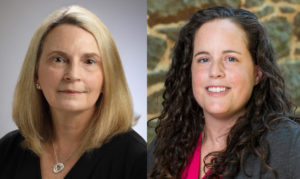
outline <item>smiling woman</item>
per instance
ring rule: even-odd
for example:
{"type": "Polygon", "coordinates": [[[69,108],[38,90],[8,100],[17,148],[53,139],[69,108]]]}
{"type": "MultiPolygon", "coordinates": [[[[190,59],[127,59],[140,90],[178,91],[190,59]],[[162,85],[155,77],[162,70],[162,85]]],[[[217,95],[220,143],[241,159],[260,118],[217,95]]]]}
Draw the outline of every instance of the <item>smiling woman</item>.
{"type": "Polygon", "coordinates": [[[78,6],[72,6],[60,9],[48,17],[41,25],[34,34],[27,52],[15,91],[13,109],[13,118],[19,129],[8,134],[0,140],[0,178],[114,178],[119,179],[146,178],[146,143],[131,127],[134,122],[132,103],[118,52],[112,37],[103,23],[91,12],[78,6]]]}
{"type": "Polygon", "coordinates": [[[195,99],[202,108],[206,118],[211,117],[225,118],[236,118],[244,113],[244,108],[250,97],[254,86],[258,83],[262,75],[260,70],[254,64],[250,53],[247,48],[245,32],[238,26],[226,19],[216,19],[202,25],[200,29],[196,31],[193,52],[194,53],[191,67],[192,73],[192,80],[193,94],[195,99]]]}
{"type": "Polygon", "coordinates": [[[160,179],[173,178],[179,179],[252,178],[300,178],[299,168],[300,162],[300,129],[299,120],[294,115],[294,107],[286,94],[284,82],[277,65],[272,46],[264,28],[253,13],[240,9],[217,7],[200,10],[193,15],[190,20],[181,30],[173,52],[172,63],[165,82],[165,90],[163,94],[163,110],[158,119],[158,125],[156,129],[157,136],[150,145],[148,151],[148,170],[150,178],[160,179]]]}

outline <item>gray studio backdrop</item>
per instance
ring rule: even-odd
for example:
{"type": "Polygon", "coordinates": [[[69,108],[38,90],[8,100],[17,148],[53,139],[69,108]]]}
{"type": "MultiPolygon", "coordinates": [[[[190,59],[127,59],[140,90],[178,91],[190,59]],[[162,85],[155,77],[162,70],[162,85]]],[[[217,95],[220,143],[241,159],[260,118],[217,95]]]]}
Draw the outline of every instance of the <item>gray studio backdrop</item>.
{"type": "Polygon", "coordinates": [[[133,128],[146,140],[147,103],[146,102],[147,90],[146,61],[146,0],[50,0],[0,0],[0,79],[1,86],[0,91],[0,137],[17,128],[12,119],[12,103],[14,90],[17,80],[29,43],[34,32],[43,20],[51,13],[61,7],[67,6],[75,4],[85,7],[94,13],[106,24],[113,36],[117,45],[121,58],[133,100],[135,114],[141,116],[139,121],[133,128]]]}

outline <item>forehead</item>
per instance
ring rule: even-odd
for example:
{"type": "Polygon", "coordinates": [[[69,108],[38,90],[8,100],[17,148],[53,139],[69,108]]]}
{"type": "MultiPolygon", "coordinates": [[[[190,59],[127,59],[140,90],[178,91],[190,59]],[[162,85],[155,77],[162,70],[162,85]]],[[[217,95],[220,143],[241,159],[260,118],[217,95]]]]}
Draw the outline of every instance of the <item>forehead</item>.
{"type": "Polygon", "coordinates": [[[81,49],[84,49],[98,52],[99,51],[96,39],[95,38],[92,33],[76,25],[68,24],[60,24],[53,28],[53,29],[49,31],[44,40],[43,46],[46,50],[46,48],[54,49],[52,50],[58,49],[65,50],[77,47],[81,47],[81,49]]]}
{"type": "Polygon", "coordinates": [[[196,32],[194,40],[194,47],[200,47],[198,46],[204,47],[214,43],[214,46],[220,45],[221,46],[241,46],[246,48],[248,43],[248,41],[246,33],[240,26],[231,20],[229,19],[216,19],[211,21],[210,21],[203,24],[196,32]]]}

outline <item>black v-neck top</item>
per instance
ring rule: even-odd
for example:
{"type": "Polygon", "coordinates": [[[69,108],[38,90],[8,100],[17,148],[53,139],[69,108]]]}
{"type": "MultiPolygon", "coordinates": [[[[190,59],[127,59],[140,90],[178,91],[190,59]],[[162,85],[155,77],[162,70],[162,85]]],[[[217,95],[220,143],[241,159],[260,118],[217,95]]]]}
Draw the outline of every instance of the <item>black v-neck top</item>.
{"type": "MultiPolygon", "coordinates": [[[[99,148],[97,148],[88,153],[84,153],[66,176],[65,179],[141,179],[146,179],[147,156],[146,155],[146,142],[133,130],[113,137],[110,141],[99,148]]],[[[40,160],[38,156],[30,150],[20,146],[20,144],[24,139],[18,130],[9,133],[0,140],[0,179],[18,179],[22,178],[39,179],[41,178],[40,164],[40,160]]]]}

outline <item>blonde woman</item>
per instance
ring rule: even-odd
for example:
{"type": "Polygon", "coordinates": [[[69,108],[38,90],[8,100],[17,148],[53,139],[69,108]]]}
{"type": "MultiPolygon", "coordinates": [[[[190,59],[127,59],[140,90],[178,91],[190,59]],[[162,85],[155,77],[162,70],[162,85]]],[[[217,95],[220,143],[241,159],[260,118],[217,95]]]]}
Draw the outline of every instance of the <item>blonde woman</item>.
{"type": "Polygon", "coordinates": [[[13,113],[13,118],[19,129],[8,134],[0,140],[0,178],[112,178],[121,179],[146,178],[146,148],[145,141],[135,132],[130,128],[133,122],[133,111],[131,99],[117,49],[108,29],[93,13],[79,6],[72,6],[60,9],[47,18],[36,31],[30,43],[14,94],[13,113]]]}

